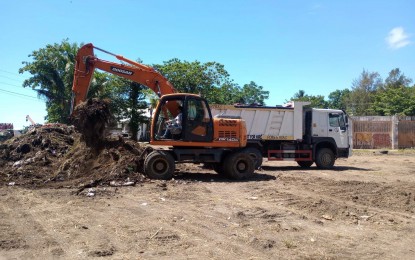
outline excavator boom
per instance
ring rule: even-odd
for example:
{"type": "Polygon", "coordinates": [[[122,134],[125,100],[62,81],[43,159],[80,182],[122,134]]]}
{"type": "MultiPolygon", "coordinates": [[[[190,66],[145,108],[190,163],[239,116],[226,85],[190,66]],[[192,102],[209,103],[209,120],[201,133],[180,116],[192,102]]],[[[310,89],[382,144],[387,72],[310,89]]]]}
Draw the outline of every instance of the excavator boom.
{"type": "MultiPolygon", "coordinates": [[[[120,55],[117,55],[96,47],[90,43],[81,47],[78,52],[76,58],[74,77],[72,90],[73,94],[71,108],[71,113],[77,105],[86,100],[89,88],[95,69],[99,69],[108,72],[144,85],[154,91],[159,97],[166,94],[176,93],[176,91],[171,83],[161,74],[153,68],[128,59],[120,55]],[[97,58],[94,54],[94,48],[108,54],[114,56],[119,60],[128,64],[126,64],[107,61],[97,58]]],[[[171,110],[176,110],[172,106],[171,110]]]]}

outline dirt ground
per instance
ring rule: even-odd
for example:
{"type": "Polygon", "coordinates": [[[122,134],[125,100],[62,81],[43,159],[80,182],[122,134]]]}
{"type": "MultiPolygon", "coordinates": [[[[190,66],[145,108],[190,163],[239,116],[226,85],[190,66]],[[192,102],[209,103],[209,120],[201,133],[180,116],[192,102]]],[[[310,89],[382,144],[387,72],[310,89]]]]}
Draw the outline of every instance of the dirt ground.
{"type": "MultiPolygon", "coordinates": [[[[3,178],[0,187],[0,259],[81,259],[102,257],[106,259],[415,259],[415,151],[391,151],[387,154],[370,151],[356,152],[351,158],[337,160],[335,170],[319,170],[314,167],[304,170],[289,162],[264,162],[262,170],[256,171],[256,177],[248,181],[237,182],[222,178],[212,171],[196,165],[181,165],[172,181],[154,181],[145,178],[135,182],[135,186],[84,186],[82,191],[75,185],[29,185],[3,178]]],[[[33,175],[39,177],[41,171],[33,175]]]]}

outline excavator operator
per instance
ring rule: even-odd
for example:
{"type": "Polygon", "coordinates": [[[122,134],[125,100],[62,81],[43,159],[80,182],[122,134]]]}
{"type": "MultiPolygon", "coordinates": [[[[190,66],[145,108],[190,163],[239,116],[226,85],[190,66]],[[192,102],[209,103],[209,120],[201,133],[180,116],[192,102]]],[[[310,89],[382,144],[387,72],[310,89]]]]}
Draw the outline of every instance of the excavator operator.
{"type": "Polygon", "coordinates": [[[182,130],[182,110],[183,110],[182,106],[178,106],[177,112],[178,112],[177,116],[173,119],[166,122],[166,130],[163,136],[159,137],[162,139],[171,139],[172,137],[172,135],[177,136],[178,136],[181,134],[182,130]]]}

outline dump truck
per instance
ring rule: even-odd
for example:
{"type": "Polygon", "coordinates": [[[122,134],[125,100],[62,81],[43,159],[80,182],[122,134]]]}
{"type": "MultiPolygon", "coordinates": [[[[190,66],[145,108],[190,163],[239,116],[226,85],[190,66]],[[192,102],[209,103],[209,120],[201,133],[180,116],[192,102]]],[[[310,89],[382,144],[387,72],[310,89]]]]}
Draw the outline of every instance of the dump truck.
{"type": "MultiPolygon", "coordinates": [[[[159,179],[171,179],[175,170],[175,164],[184,162],[197,163],[210,163],[217,166],[218,173],[222,174],[234,179],[245,179],[251,177],[254,173],[254,161],[250,155],[245,149],[247,142],[245,121],[240,118],[213,118],[208,102],[201,96],[189,93],[178,93],[171,83],[159,72],[151,67],[101,49],[90,43],[81,47],[77,52],[72,90],[72,96],[71,115],[80,117],[83,113],[77,114],[77,108],[82,104],[92,103],[87,97],[95,69],[99,69],[120,77],[136,82],[147,87],[156,93],[160,98],[157,106],[153,114],[150,131],[150,143],[155,149],[144,157],[144,171],[150,178],[159,179]],[[181,121],[180,132],[175,132],[167,138],[162,135],[167,131],[170,121],[180,115],[181,121]],[[95,55],[94,50],[98,50],[114,57],[123,63],[104,60],[95,55]]],[[[101,134],[89,136],[100,138],[106,123],[96,116],[88,120],[77,120],[87,123],[89,130],[83,133],[97,132],[101,134]]],[[[89,143],[96,143],[94,139],[89,143]]]]}
{"type": "Polygon", "coordinates": [[[263,158],[268,158],[268,160],[289,161],[296,161],[299,166],[306,168],[312,166],[314,162],[317,167],[325,169],[333,168],[336,158],[346,158],[352,155],[352,135],[347,114],[343,110],[327,109],[318,109],[309,107],[310,102],[300,102],[296,101],[284,106],[274,106],[276,107],[253,105],[211,105],[212,114],[222,118],[241,118],[245,120],[247,129],[247,150],[254,160],[256,169],[261,166],[263,158]]]}

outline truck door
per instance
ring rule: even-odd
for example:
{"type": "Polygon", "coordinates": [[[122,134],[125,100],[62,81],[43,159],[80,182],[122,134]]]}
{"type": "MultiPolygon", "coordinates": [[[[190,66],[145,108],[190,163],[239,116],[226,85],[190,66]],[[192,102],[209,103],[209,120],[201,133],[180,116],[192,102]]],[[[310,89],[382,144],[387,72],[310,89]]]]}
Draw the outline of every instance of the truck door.
{"type": "Polygon", "coordinates": [[[338,148],[348,148],[349,146],[349,140],[347,126],[344,113],[340,112],[331,112],[327,115],[329,116],[328,137],[332,137],[335,141],[337,145],[338,148]]]}

